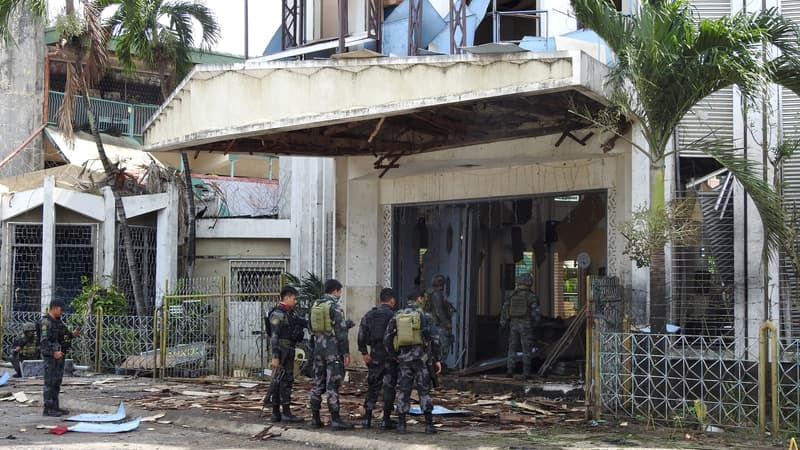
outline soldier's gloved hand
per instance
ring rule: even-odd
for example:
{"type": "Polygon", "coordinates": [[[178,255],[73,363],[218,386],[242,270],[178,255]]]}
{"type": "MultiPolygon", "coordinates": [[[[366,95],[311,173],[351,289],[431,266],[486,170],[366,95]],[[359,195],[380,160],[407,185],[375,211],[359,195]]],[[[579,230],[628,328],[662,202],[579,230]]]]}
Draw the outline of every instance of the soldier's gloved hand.
{"type": "Polygon", "coordinates": [[[435,372],[437,375],[441,373],[442,369],[442,365],[441,362],[437,361],[435,364],[435,368],[436,370],[435,372]]]}
{"type": "Polygon", "coordinates": [[[54,359],[58,360],[63,358],[64,354],[64,353],[60,351],[55,351],[53,355],[54,359]]]}
{"type": "Polygon", "coordinates": [[[273,358],[271,362],[271,367],[272,365],[273,370],[276,370],[280,364],[280,362],[278,358],[273,358]]]}
{"type": "Polygon", "coordinates": [[[343,363],[345,367],[349,367],[350,365],[351,359],[350,361],[350,356],[349,354],[345,354],[343,357],[343,363]]]}

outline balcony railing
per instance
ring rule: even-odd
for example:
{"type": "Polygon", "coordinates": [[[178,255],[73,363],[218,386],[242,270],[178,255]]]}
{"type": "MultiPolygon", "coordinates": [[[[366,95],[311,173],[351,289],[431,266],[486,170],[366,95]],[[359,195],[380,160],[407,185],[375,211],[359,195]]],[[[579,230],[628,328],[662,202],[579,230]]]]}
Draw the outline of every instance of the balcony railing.
{"type": "MultiPolygon", "coordinates": [[[[104,132],[114,132],[136,138],[141,138],[145,123],[155,114],[158,106],[126,103],[95,98],[90,98],[91,104],[97,120],[99,131],[104,132]]],[[[64,100],[64,92],[50,91],[48,107],[48,124],[53,125],[57,124],[57,114],[64,100]]],[[[74,100],[74,127],[78,129],[88,128],[88,118],[83,98],[77,96],[74,100]]]]}

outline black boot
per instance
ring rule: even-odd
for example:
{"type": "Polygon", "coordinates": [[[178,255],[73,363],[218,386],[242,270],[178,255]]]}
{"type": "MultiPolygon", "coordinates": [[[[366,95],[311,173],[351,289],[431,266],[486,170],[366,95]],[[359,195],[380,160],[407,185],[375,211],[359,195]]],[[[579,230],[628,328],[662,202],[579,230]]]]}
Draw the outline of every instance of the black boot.
{"type": "Polygon", "coordinates": [[[381,422],[380,428],[384,430],[392,430],[397,428],[397,423],[390,419],[391,411],[389,410],[384,410],[383,414],[383,418],[381,422]]]}
{"type": "Polygon", "coordinates": [[[362,423],[363,428],[364,428],[368,429],[372,427],[373,411],[374,410],[365,409],[364,417],[362,423]]]}
{"type": "Polygon", "coordinates": [[[432,412],[427,412],[429,413],[425,413],[425,433],[428,434],[433,434],[437,433],[437,431],[434,426],[433,421],[432,412]]]}
{"type": "Polygon", "coordinates": [[[332,429],[337,430],[348,430],[353,429],[353,425],[349,423],[343,421],[340,416],[339,411],[331,411],[331,423],[330,425],[332,429]]]}
{"type": "Polygon", "coordinates": [[[398,433],[406,433],[407,429],[406,420],[406,415],[402,413],[398,415],[398,420],[396,429],[398,433]]]}
{"type": "Polygon", "coordinates": [[[287,423],[300,423],[304,422],[304,419],[293,415],[291,411],[291,407],[290,404],[283,404],[283,412],[281,416],[281,421],[287,423]]]}
{"type": "Polygon", "coordinates": [[[318,409],[313,409],[312,412],[312,423],[311,421],[312,428],[318,429],[323,427],[324,425],[321,419],[320,414],[320,410],[318,409]]]}
{"type": "Polygon", "coordinates": [[[58,410],[50,409],[44,409],[43,414],[43,416],[54,417],[61,417],[62,415],[58,410]]]}
{"type": "Polygon", "coordinates": [[[59,412],[62,416],[65,415],[69,415],[70,413],[70,411],[69,410],[60,408],[60,403],[58,398],[56,398],[55,403],[55,407],[54,409],[59,412]]]}
{"type": "Polygon", "coordinates": [[[276,423],[282,422],[281,421],[281,415],[280,406],[276,404],[272,404],[271,422],[276,423]]]}

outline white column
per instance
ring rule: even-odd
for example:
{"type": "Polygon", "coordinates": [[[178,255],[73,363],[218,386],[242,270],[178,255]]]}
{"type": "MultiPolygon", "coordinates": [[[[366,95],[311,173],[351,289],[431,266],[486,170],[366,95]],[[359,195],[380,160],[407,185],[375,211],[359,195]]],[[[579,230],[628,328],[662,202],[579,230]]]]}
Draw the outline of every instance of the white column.
{"type": "Polygon", "coordinates": [[[177,277],[177,256],[178,238],[177,213],[179,205],[178,193],[176,188],[170,184],[167,192],[168,196],[167,205],[165,208],[158,211],[157,218],[156,249],[157,247],[156,260],[156,274],[155,278],[156,288],[156,295],[155,304],[156,308],[160,307],[163,303],[163,299],[165,294],[164,289],[167,282],[174,282],[177,277]]]}
{"type": "Polygon", "coordinates": [[[102,244],[103,252],[102,275],[102,285],[107,288],[113,281],[116,259],[116,246],[117,238],[115,201],[113,193],[109,187],[104,187],[102,190],[104,201],[104,206],[105,218],[102,225],[102,244]]]}
{"type": "MultiPolygon", "coordinates": [[[[639,150],[631,149],[631,170],[630,207],[631,211],[649,208],[650,176],[649,169],[650,163],[648,157],[639,150]]],[[[631,291],[632,319],[634,323],[643,321],[648,324],[650,320],[649,285],[649,268],[638,268],[635,263],[631,260],[631,291]]],[[[632,142],[647,150],[648,146],[644,139],[640,125],[636,124],[632,127],[632,142]]]]}
{"type": "Polygon", "coordinates": [[[55,180],[54,176],[45,176],[43,186],[42,223],[42,255],[41,278],[41,306],[42,312],[45,312],[53,297],[55,262],[55,226],[56,222],[54,196],[55,180]]]}

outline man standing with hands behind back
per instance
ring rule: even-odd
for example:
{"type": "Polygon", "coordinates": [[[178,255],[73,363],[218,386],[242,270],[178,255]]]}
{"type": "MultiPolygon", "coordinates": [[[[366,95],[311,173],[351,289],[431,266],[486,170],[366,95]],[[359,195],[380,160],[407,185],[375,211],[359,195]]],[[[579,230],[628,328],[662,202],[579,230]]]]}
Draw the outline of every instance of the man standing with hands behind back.
{"type": "Polygon", "coordinates": [[[59,407],[59,395],[64,371],[66,354],[72,337],[76,337],[80,334],[78,330],[70,332],[61,317],[66,306],[64,301],[56,299],[50,303],[48,314],[41,319],[41,337],[40,348],[45,367],[43,390],[44,408],[43,416],[57,417],[68,414],[70,412],[59,407]]]}

